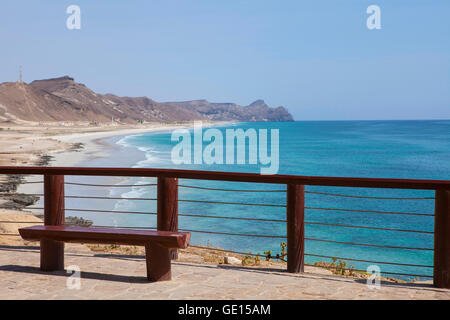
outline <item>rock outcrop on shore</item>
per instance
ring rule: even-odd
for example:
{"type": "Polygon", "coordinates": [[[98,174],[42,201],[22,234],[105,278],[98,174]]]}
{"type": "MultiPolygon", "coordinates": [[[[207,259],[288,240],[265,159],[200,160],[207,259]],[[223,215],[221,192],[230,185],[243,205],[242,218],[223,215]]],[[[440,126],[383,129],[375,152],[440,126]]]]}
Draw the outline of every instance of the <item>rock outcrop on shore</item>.
{"type": "Polygon", "coordinates": [[[205,100],[199,100],[179,102],[157,102],[147,97],[121,97],[111,94],[100,94],[96,93],[83,84],[75,82],[73,78],[65,76],[63,77],[34,81],[29,84],[22,82],[6,82],[0,84],[0,121],[74,121],[109,122],[113,119],[117,122],[122,123],[151,122],[167,122],[201,120],[226,121],[293,121],[293,118],[284,107],[273,108],[268,106],[263,100],[258,100],[247,106],[242,106],[232,103],[212,103],[205,100]]]}

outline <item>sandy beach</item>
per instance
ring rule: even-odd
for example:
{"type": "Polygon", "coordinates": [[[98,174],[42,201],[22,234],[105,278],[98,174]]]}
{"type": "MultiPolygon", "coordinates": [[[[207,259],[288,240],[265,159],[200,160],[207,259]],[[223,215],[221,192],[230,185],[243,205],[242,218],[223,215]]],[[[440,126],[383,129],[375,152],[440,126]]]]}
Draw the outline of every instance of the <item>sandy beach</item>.
{"type": "MultiPolygon", "coordinates": [[[[71,125],[53,124],[44,125],[37,123],[29,123],[21,125],[8,125],[0,124],[0,166],[44,165],[42,158],[48,155],[53,156],[50,166],[72,166],[84,160],[90,156],[99,156],[104,155],[105,145],[98,140],[114,136],[143,133],[157,131],[163,131],[192,126],[193,122],[182,122],[180,123],[154,123],[139,125],[100,125],[92,126],[85,124],[75,124],[71,125]]],[[[227,122],[204,122],[203,126],[223,124],[227,122]]]]}

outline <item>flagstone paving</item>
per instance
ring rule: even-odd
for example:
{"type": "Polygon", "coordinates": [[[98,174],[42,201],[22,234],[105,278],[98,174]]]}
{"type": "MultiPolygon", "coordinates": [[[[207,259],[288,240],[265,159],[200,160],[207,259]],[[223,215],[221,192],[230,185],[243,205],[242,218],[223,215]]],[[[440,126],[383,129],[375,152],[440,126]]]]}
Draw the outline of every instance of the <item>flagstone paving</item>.
{"type": "Polygon", "coordinates": [[[318,272],[318,268],[307,268],[303,274],[290,274],[282,270],[208,264],[174,261],[172,265],[173,281],[150,283],[145,278],[146,271],[144,258],[139,256],[117,256],[93,253],[85,245],[66,245],[65,266],[76,265],[81,268],[80,289],[70,289],[68,285],[76,284],[66,271],[52,272],[41,272],[39,268],[39,248],[23,246],[19,247],[7,246],[0,246],[0,299],[450,299],[450,290],[436,289],[428,283],[401,284],[382,282],[380,289],[372,289],[367,286],[365,280],[341,277],[318,272]]]}

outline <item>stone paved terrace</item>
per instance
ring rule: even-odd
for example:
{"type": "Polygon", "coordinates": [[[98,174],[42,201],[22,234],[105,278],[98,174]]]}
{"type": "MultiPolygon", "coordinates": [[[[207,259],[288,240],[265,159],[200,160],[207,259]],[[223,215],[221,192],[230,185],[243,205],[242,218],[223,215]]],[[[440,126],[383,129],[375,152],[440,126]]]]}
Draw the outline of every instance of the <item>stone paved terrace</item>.
{"type": "Polygon", "coordinates": [[[401,284],[382,282],[381,289],[370,289],[365,285],[365,280],[341,277],[329,274],[315,272],[317,268],[309,268],[305,274],[290,274],[281,270],[270,270],[235,266],[173,261],[173,281],[148,283],[145,277],[146,271],[144,258],[133,256],[115,256],[108,254],[96,254],[83,245],[66,244],[65,265],[80,265],[82,273],[80,290],[68,289],[66,285],[68,276],[64,271],[45,273],[39,270],[39,248],[23,246],[0,246],[0,299],[450,299],[450,290],[436,289],[427,283],[401,284]]]}

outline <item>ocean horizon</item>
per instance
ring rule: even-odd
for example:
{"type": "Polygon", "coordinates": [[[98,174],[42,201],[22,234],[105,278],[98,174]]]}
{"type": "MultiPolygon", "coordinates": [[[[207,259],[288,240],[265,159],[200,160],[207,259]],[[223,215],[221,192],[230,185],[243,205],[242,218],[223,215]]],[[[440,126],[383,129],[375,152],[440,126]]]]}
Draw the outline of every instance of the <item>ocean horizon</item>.
{"type": "MultiPolygon", "coordinates": [[[[279,163],[279,174],[315,176],[450,180],[450,120],[417,120],[365,121],[247,122],[216,126],[222,132],[227,128],[279,129],[280,138],[279,163]]],[[[366,199],[357,197],[400,198],[434,198],[434,191],[306,186],[306,200],[305,227],[306,237],[310,239],[324,239],[333,241],[376,244],[382,247],[370,247],[305,240],[305,262],[309,264],[319,261],[332,261],[322,256],[428,266],[433,266],[433,250],[385,249],[382,245],[433,249],[434,217],[434,199],[366,199]],[[423,233],[331,226],[332,225],[363,226],[381,228],[421,231],[423,233]],[[373,213],[373,211],[383,211],[391,213],[373,213]],[[353,196],[340,197],[333,194],[353,196]],[[409,215],[395,213],[415,213],[409,215]]],[[[179,229],[202,231],[192,233],[192,245],[208,245],[241,252],[261,253],[271,250],[273,256],[280,252],[280,244],[286,235],[286,223],[279,220],[286,220],[286,185],[191,180],[179,179],[179,229]],[[182,214],[192,215],[221,216],[273,220],[263,221],[191,217],[182,214]],[[265,204],[269,206],[258,206],[188,202],[195,201],[265,204]],[[270,237],[251,237],[208,233],[211,232],[261,235],[270,237]],[[196,189],[192,187],[204,187],[212,189],[244,190],[240,192],[196,189]],[[254,189],[259,192],[243,192],[254,189]]],[[[111,146],[108,156],[89,159],[78,165],[93,167],[167,168],[259,173],[260,165],[174,165],[169,154],[176,143],[171,141],[171,132],[161,131],[112,137],[101,140],[111,146]]],[[[66,202],[67,216],[76,216],[93,220],[95,225],[130,227],[156,227],[156,215],[139,213],[156,213],[156,200],[82,200],[68,198],[66,202]],[[72,211],[68,209],[110,210],[132,212],[136,214],[108,214],[72,211]]],[[[68,177],[71,182],[94,182],[130,186],[111,188],[107,191],[92,187],[87,191],[92,195],[106,195],[110,197],[156,199],[156,178],[112,178],[68,177]]],[[[378,264],[384,273],[402,273],[432,276],[433,268],[378,264]]],[[[86,195],[86,186],[67,185],[67,195],[86,195]]],[[[358,261],[347,261],[347,267],[364,270],[373,263],[358,261]]],[[[395,276],[399,278],[412,279],[407,276],[395,276]]]]}

